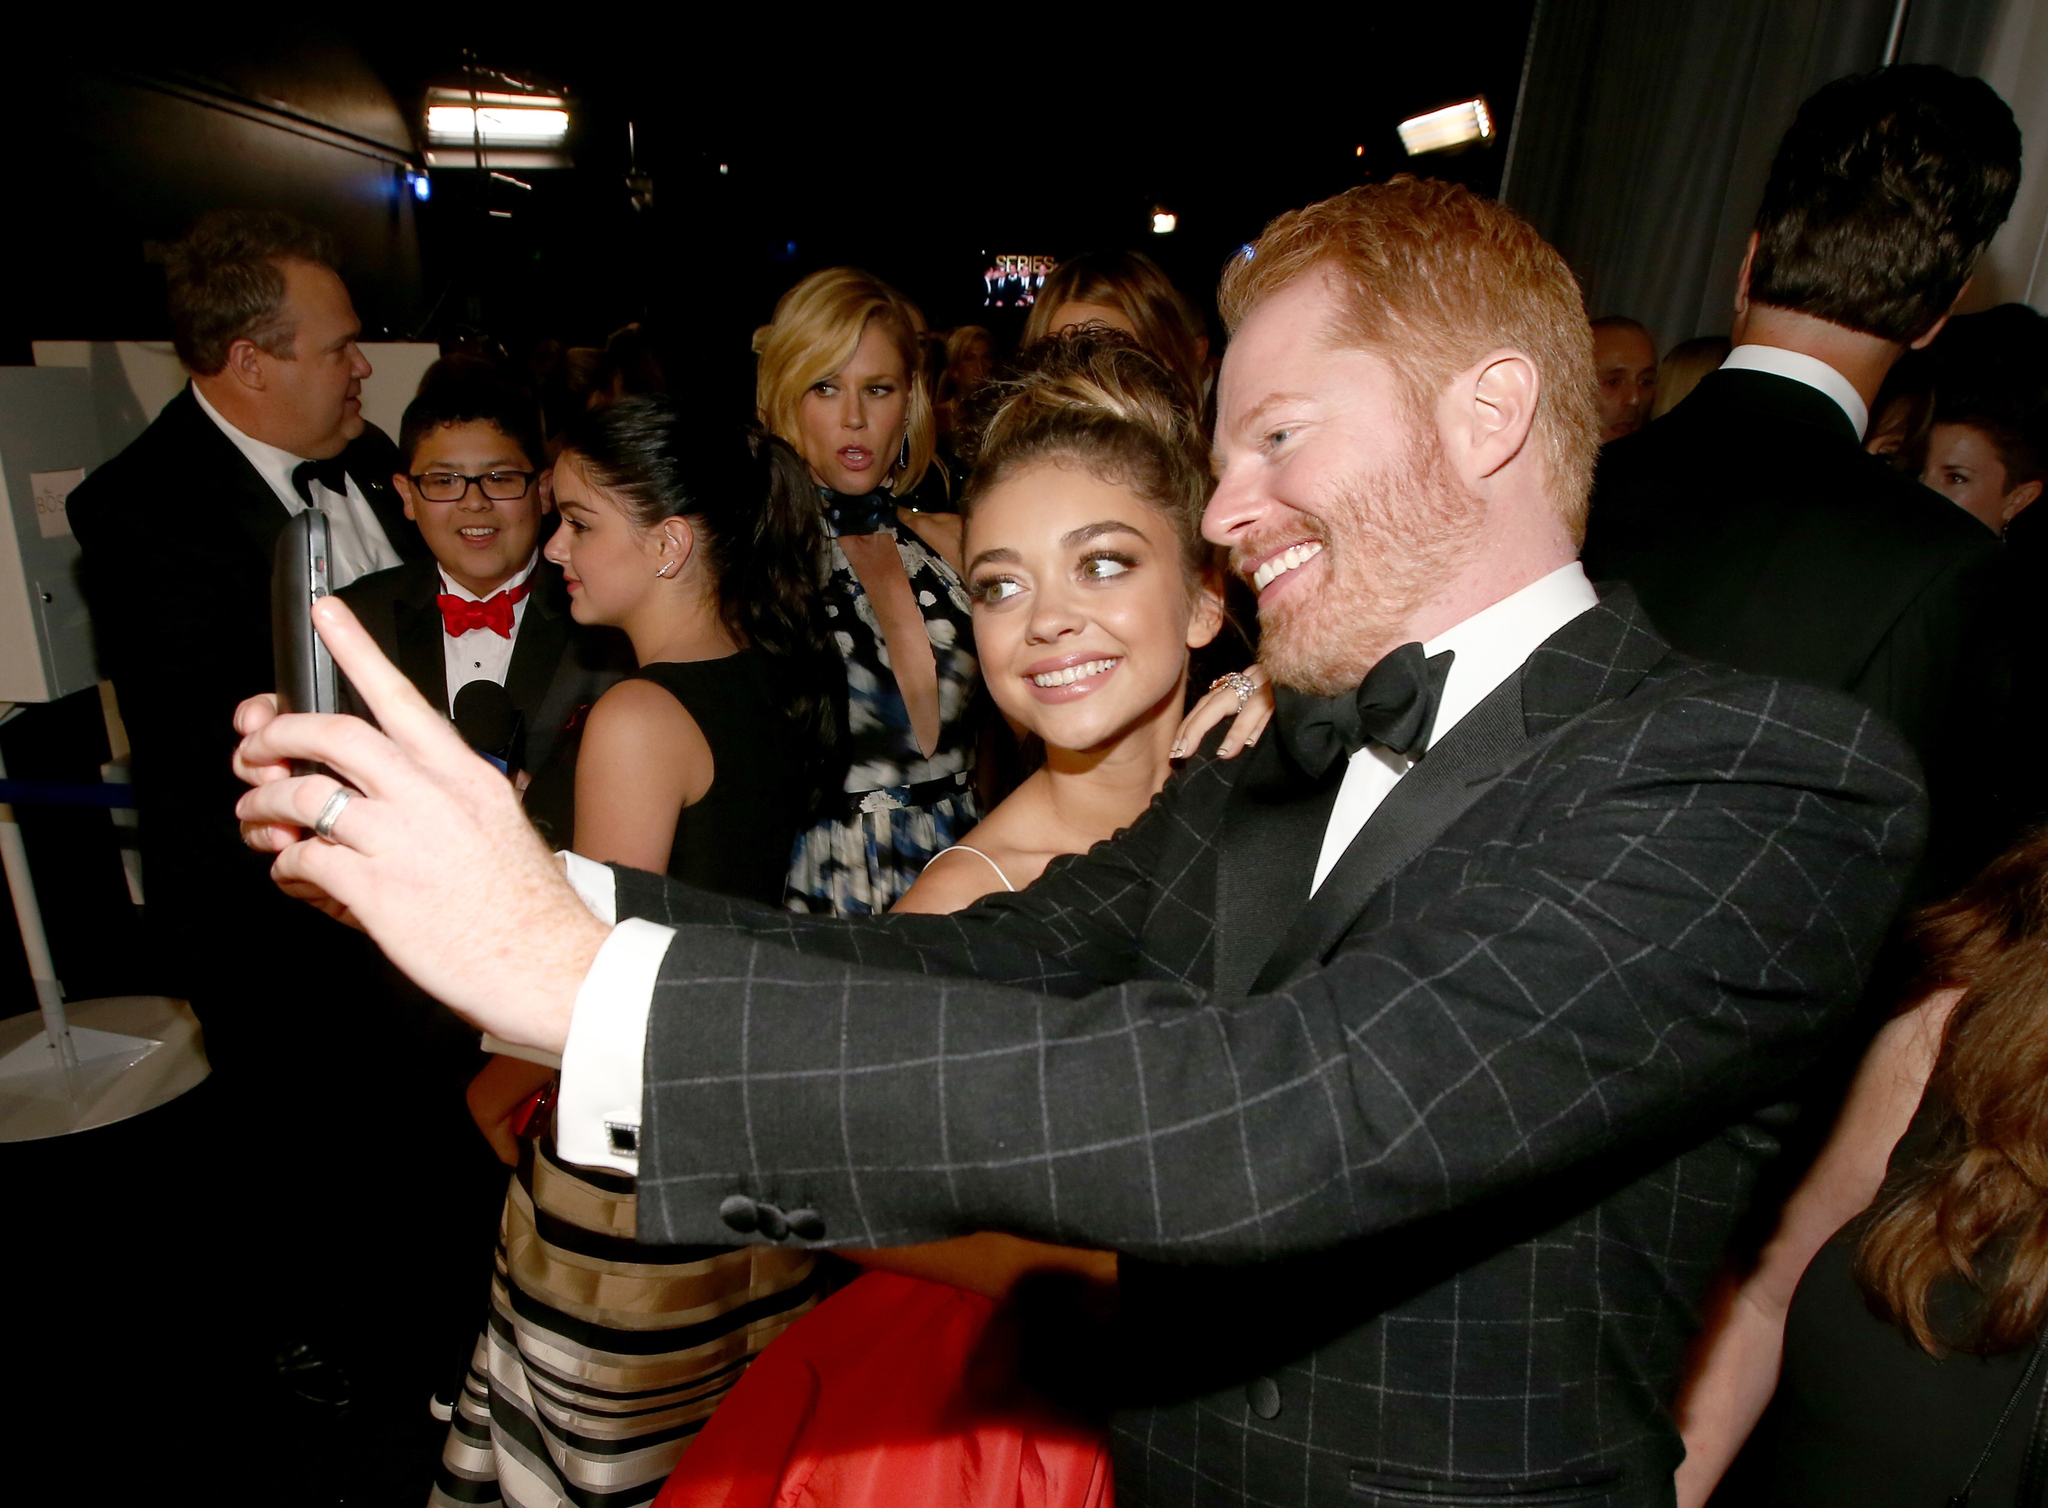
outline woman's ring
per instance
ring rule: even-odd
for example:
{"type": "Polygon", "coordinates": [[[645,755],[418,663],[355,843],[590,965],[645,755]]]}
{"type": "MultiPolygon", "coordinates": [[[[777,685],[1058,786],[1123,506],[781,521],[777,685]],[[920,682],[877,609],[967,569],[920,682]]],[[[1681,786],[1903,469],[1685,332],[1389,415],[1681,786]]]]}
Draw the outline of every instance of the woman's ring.
{"type": "Polygon", "coordinates": [[[1217,678],[1211,685],[1211,691],[1227,684],[1237,695],[1237,712],[1241,714],[1244,710],[1252,693],[1255,688],[1255,684],[1248,675],[1242,672],[1231,672],[1217,678]]]}
{"type": "Polygon", "coordinates": [[[333,834],[336,823],[349,802],[356,793],[346,785],[338,787],[325,802],[313,825],[313,831],[317,837],[330,843],[334,842],[333,834]]]}

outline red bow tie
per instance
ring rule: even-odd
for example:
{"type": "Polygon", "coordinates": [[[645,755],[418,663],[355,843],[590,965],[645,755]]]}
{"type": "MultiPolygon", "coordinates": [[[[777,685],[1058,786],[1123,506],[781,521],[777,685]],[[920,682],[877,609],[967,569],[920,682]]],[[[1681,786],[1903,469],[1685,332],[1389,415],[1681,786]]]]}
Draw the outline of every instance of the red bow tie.
{"type": "Polygon", "coordinates": [[[508,640],[512,635],[515,605],[529,594],[530,582],[497,593],[481,602],[445,593],[438,594],[437,600],[447,634],[453,638],[478,629],[488,629],[508,640]]]}

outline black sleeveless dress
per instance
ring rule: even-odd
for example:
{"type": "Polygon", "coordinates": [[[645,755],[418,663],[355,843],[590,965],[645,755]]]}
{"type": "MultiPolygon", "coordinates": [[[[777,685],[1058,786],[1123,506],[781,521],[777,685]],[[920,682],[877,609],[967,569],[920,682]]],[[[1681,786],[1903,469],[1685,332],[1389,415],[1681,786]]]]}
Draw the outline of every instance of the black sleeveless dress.
{"type": "MultiPolygon", "coordinates": [[[[457,1405],[429,1501],[431,1508],[498,1502],[512,1508],[599,1501],[620,1508],[649,1503],[698,1431],[753,1358],[818,1300],[816,1254],[770,1247],[664,1246],[635,1244],[636,1200],[631,1176],[562,1162],[551,1131],[525,1144],[503,1214],[489,1314],[457,1405]]],[[[782,898],[790,848],[807,808],[801,767],[758,651],[744,650],[719,660],[649,664],[634,674],[675,695],[698,723],[714,756],[714,781],[678,818],[667,873],[707,889],[777,905],[782,898]]],[[[553,847],[568,848],[574,831],[575,762],[581,726],[566,737],[527,793],[527,811],[553,847]]]]}
{"type": "MultiPolygon", "coordinates": [[[[1938,1508],[1961,1489],[1988,1444],[1997,1436],[1969,1498],[1975,1508],[2006,1508],[2017,1503],[2025,1458],[2048,1370],[2038,1371],[2001,1432],[1997,1423],[2027,1369],[2030,1347],[1990,1357],[1958,1352],[1937,1360],[1867,1307],[1853,1270],[1864,1223],[1859,1219],[1818,1251],[1799,1284],[1788,1315],[1780,1384],[1752,1444],[1714,1502],[1787,1508],[1938,1508]]],[[[1930,1294],[1930,1317],[1947,1333],[1965,1332],[1977,1301],[1960,1282],[1943,1281],[1930,1294]]],[[[1913,1166],[1930,1144],[1925,1106],[1891,1158],[1892,1177],[1913,1166]]]]}
{"type": "MultiPolygon", "coordinates": [[[[775,905],[782,903],[791,842],[804,822],[807,804],[800,758],[779,712],[763,654],[751,647],[715,660],[649,663],[626,678],[650,681],[674,696],[698,724],[714,756],[714,781],[701,799],[680,813],[666,869],[670,877],[719,893],[775,905]]],[[[580,723],[559,745],[526,794],[527,813],[553,848],[570,848],[574,835],[576,758],[580,745],[580,723]]]]}

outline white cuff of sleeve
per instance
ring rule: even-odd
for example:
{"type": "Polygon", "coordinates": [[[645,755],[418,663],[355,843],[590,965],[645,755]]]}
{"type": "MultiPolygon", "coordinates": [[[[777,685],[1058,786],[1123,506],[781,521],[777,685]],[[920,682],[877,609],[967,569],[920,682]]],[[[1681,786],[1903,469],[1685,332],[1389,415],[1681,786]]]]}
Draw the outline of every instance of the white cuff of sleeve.
{"type": "Polygon", "coordinates": [[[616,925],[616,874],[610,867],[563,849],[556,854],[564,861],[567,880],[575,892],[597,919],[608,925],[616,925]]]}
{"type": "MultiPolygon", "coordinates": [[[[608,925],[616,924],[616,875],[608,866],[563,850],[555,855],[565,863],[566,876],[576,894],[596,918],[608,925]]],[[[484,1052],[516,1058],[559,1070],[562,1066],[562,1057],[539,1049],[510,1044],[487,1032],[482,1034],[481,1047],[484,1052]]]]}
{"type": "Polygon", "coordinates": [[[631,1174],[637,1173],[646,1029],[659,968],[674,937],[672,929],[635,917],[617,925],[601,948],[578,993],[564,1049],[556,1122],[557,1148],[564,1161],[631,1174]]]}

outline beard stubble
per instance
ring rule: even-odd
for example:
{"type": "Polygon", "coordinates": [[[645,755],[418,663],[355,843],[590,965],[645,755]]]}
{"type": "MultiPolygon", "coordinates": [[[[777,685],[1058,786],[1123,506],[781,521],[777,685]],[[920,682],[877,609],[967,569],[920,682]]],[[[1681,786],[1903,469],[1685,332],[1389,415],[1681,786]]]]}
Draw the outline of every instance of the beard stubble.
{"type": "Polygon", "coordinates": [[[1355,688],[1378,661],[1408,639],[1407,625],[1470,557],[1476,547],[1485,515],[1485,502],[1461,486],[1450,469],[1433,426],[1416,428],[1401,459],[1372,472],[1359,472],[1333,489],[1303,531],[1322,542],[1326,579],[1316,591],[1289,593],[1269,609],[1261,605],[1259,660],[1275,682],[1318,696],[1333,696],[1355,688]]]}

